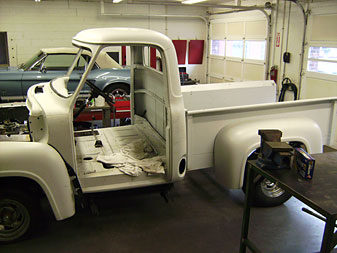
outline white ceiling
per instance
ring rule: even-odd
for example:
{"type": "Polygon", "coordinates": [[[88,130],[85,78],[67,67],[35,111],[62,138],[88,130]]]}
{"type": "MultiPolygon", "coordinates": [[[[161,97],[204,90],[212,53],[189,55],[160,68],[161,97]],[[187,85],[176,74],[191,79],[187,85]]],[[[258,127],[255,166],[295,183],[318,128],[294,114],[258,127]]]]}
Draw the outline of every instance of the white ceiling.
{"type": "MultiPolygon", "coordinates": [[[[133,0],[128,2],[133,2],[135,3],[140,2],[144,2],[144,1],[148,2],[159,3],[165,4],[166,3],[180,3],[185,0],[147,0],[133,0]]],[[[222,4],[230,2],[235,2],[232,0],[207,0],[203,2],[200,2],[200,4],[205,4],[203,3],[210,4],[222,4]]]]}
{"type": "MultiPolygon", "coordinates": [[[[241,2],[242,5],[248,5],[244,3],[250,1],[248,0],[207,0],[202,2],[194,4],[195,5],[232,5],[236,4],[237,1],[241,2]]],[[[125,0],[121,3],[144,3],[163,4],[180,4],[185,0],[125,0]]],[[[106,2],[110,2],[113,0],[103,0],[106,2]]],[[[273,0],[268,0],[271,1],[273,0]]]]}
{"type": "MultiPolygon", "coordinates": [[[[189,5],[189,6],[193,6],[214,7],[220,7],[221,5],[240,6],[254,6],[259,5],[257,6],[262,6],[267,2],[272,2],[275,0],[205,0],[205,1],[198,3],[189,5]]],[[[177,6],[181,5],[184,0],[123,0],[122,2],[117,4],[150,4],[156,5],[154,4],[165,5],[177,5],[177,6]]],[[[98,2],[103,1],[101,0],[77,0],[75,1],[89,2],[98,2]]],[[[42,1],[73,1],[75,0],[39,0],[42,1]]],[[[106,3],[112,3],[113,0],[103,0],[106,3]]],[[[28,1],[35,1],[33,0],[25,0],[28,1]]],[[[301,1],[308,1],[306,0],[298,0],[301,1]]],[[[310,0],[313,1],[320,1],[318,0],[310,0]]],[[[188,6],[188,5],[184,5],[184,6],[188,6]]],[[[280,0],[283,1],[285,0],[280,0]]],[[[337,0],[332,0],[335,1],[337,0]]]]}

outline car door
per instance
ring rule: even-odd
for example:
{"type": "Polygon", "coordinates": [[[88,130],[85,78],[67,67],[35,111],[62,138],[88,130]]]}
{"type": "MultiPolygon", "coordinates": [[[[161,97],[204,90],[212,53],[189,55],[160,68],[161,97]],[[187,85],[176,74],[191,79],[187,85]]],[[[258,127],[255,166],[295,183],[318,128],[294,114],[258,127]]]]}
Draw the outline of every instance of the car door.
{"type": "Polygon", "coordinates": [[[13,67],[7,67],[9,68],[0,69],[0,101],[21,100],[23,99],[21,87],[21,82],[22,76],[24,72],[22,69],[18,69],[13,67]]]}
{"type": "MultiPolygon", "coordinates": [[[[27,94],[28,88],[37,83],[48,82],[56,77],[60,77],[66,75],[68,69],[72,63],[76,55],[74,54],[64,54],[59,53],[55,54],[49,54],[28,70],[24,72],[22,79],[22,89],[24,94],[27,94]]],[[[80,77],[84,70],[84,66],[82,68],[78,65],[73,72],[70,77],[70,82],[69,80],[68,88],[69,92],[73,92],[76,88],[79,81],[80,77]]],[[[78,61],[80,62],[84,65],[84,62],[78,61]]]]}

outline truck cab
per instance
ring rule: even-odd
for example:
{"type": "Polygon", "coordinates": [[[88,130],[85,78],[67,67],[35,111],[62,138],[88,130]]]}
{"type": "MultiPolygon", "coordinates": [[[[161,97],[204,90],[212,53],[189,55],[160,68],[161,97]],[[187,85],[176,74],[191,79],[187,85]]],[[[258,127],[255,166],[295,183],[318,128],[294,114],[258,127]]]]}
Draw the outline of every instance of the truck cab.
{"type": "MultiPolygon", "coordinates": [[[[143,29],[121,28],[102,29],[91,29],[80,32],[73,39],[73,45],[79,48],[78,53],[66,76],[57,78],[49,82],[35,85],[29,89],[26,104],[29,111],[29,125],[31,141],[23,144],[12,142],[12,147],[8,151],[8,157],[12,158],[6,168],[1,168],[1,175],[12,174],[19,179],[28,177],[21,174],[15,175],[14,170],[19,167],[14,158],[21,151],[22,161],[29,159],[34,160],[34,168],[25,168],[23,174],[30,174],[27,181],[34,181],[34,185],[43,191],[48,198],[57,219],[61,220],[72,216],[75,212],[74,196],[78,187],[82,193],[99,192],[126,189],[171,183],[183,179],[186,172],[186,135],[185,114],[182,95],[180,89],[179,76],[175,51],[171,40],[159,33],[143,29]],[[91,96],[87,101],[102,95],[113,106],[113,98],[109,97],[93,83],[86,80],[100,52],[112,46],[129,46],[131,54],[131,82],[130,87],[131,125],[125,126],[75,131],[73,126],[74,116],[73,109],[83,87],[87,84],[91,89],[91,96]],[[71,94],[67,88],[69,78],[83,50],[91,50],[92,57],[80,80],[76,90],[71,94]],[[162,70],[157,70],[147,65],[145,57],[150,47],[155,48],[162,61],[162,70]],[[57,176],[51,177],[52,172],[56,169],[57,176]],[[68,200],[62,197],[68,195],[68,200]],[[44,163],[38,164],[41,159],[44,163]],[[57,194],[61,190],[62,194],[57,194]]],[[[17,240],[20,236],[9,238],[1,238],[0,228],[0,241],[17,240]]]]}

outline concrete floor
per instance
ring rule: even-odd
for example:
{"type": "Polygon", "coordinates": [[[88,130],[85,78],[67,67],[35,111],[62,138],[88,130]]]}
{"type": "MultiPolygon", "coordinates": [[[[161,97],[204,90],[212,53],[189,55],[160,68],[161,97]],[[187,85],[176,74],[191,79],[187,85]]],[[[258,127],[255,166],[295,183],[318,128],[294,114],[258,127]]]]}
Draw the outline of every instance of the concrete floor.
{"type": "MultiPolygon", "coordinates": [[[[44,252],[48,253],[57,252],[139,252],[223,252],[239,252],[239,245],[243,210],[244,194],[239,190],[226,190],[219,186],[214,180],[213,170],[201,170],[188,173],[186,179],[176,184],[169,194],[170,200],[167,204],[158,192],[133,191],[93,195],[100,211],[100,216],[94,216],[87,210],[79,210],[74,217],[58,222],[54,220],[50,210],[41,220],[42,228],[29,239],[15,244],[0,246],[0,253],[27,252],[44,252]]],[[[324,226],[323,222],[301,211],[303,204],[292,197],[288,202],[278,207],[270,208],[253,208],[251,213],[250,238],[261,248],[262,252],[287,252],[306,253],[319,251],[324,226]]]]}

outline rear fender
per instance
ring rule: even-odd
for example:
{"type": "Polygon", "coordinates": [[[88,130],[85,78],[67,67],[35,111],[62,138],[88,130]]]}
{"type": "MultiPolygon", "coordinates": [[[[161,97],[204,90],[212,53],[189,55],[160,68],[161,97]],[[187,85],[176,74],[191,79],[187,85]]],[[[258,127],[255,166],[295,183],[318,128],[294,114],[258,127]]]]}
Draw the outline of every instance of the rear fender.
{"type": "Polygon", "coordinates": [[[62,158],[58,152],[50,146],[44,143],[24,142],[0,142],[0,148],[1,152],[0,161],[0,177],[21,177],[30,179],[39,184],[47,197],[57,220],[61,220],[72,216],[75,212],[75,203],[73,190],[66,166],[62,158]]]}
{"type": "Polygon", "coordinates": [[[276,119],[257,121],[250,121],[235,123],[229,125],[220,130],[215,139],[214,150],[214,158],[215,174],[217,182],[229,189],[234,189],[241,188],[243,184],[246,161],[250,154],[260,146],[260,137],[258,134],[258,130],[263,129],[278,129],[282,131],[282,136],[281,140],[286,142],[295,141],[303,143],[309,153],[322,153],[323,141],[321,130],[318,124],[313,120],[306,118],[291,118],[289,119],[276,119]]]}

